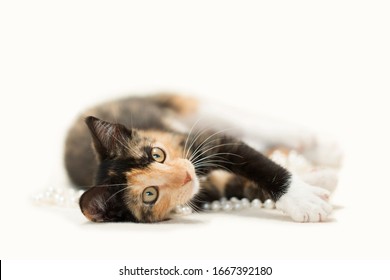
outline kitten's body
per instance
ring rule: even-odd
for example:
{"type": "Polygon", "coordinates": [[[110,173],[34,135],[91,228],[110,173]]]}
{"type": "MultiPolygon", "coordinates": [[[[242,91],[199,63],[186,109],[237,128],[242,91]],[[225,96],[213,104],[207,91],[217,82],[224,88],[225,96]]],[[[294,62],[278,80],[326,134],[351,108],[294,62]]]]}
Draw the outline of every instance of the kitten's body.
{"type": "Polygon", "coordinates": [[[83,212],[91,221],[120,221],[153,222],[168,219],[170,211],[177,205],[188,202],[192,199],[192,205],[226,196],[232,196],[264,199],[270,197],[277,202],[276,206],[298,221],[319,221],[325,219],[332,209],[327,202],[328,192],[322,189],[308,185],[292,174],[263,155],[259,151],[277,145],[291,146],[296,149],[305,144],[307,137],[278,124],[273,124],[271,132],[269,123],[248,118],[243,122],[237,121],[238,117],[234,113],[212,107],[206,114],[204,104],[192,98],[170,95],[158,95],[147,97],[133,97],[107,103],[87,111],[76,122],[69,132],[66,143],[65,163],[71,180],[77,185],[85,188],[92,186],[81,198],[80,205],[83,212]],[[154,203],[149,203],[144,191],[155,198],[154,203]],[[254,144],[256,150],[244,143],[241,139],[254,144]],[[92,147],[90,133],[98,156],[96,157],[92,147]],[[98,118],[88,118],[86,127],[84,119],[91,115],[98,118]],[[205,116],[211,112],[217,113],[215,117],[205,116]],[[156,161],[155,156],[165,158],[160,162],[156,161]],[[219,172],[224,169],[230,172],[219,172]],[[155,148],[158,154],[153,154],[155,148]]]}

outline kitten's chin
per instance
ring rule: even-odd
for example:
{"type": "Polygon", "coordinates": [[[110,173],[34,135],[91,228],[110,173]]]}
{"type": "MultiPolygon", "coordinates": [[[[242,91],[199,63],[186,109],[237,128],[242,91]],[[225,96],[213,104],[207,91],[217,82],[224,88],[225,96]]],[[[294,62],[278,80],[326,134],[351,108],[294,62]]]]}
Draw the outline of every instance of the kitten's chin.
{"type": "Polygon", "coordinates": [[[194,174],[192,175],[191,176],[191,180],[186,183],[181,187],[183,191],[182,192],[181,199],[179,199],[181,204],[186,203],[189,201],[199,192],[200,188],[200,184],[199,180],[195,174],[194,174]]]}
{"type": "Polygon", "coordinates": [[[195,175],[192,181],[192,192],[191,196],[192,196],[191,198],[195,196],[198,193],[200,189],[200,184],[199,180],[195,175]]]}
{"type": "Polygon", "coordinates": [[[189,176],[191,180],[187,182],[184,186],[192,188],[191,192],[191,196],[188,200],[192,199],[199,191],[200,189],[200,183],[198,178],[196,174],[194,165],[188,160],[185,160],[186,170],[187,168],[187,173],[189,176]],[[191,186],[186,186],[188,184],[191,186]]]}

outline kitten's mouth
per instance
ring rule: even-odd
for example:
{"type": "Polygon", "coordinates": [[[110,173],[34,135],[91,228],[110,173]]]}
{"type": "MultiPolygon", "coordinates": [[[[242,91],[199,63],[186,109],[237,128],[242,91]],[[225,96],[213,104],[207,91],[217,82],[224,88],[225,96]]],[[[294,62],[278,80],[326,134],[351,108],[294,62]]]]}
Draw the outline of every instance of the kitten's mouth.
{"type": "Polygon", "coordinates": [[[189,198],[190,200],[199,190],[200,186],[199,181],[195,172],[195,169],[193,165],[190,161],[186,160],[185,163],[186,165],[185,176],[182,177],[183,179],[181,187],[184,188],[188,188],[189,191],[191,191],[191,194],[189,198]]]}

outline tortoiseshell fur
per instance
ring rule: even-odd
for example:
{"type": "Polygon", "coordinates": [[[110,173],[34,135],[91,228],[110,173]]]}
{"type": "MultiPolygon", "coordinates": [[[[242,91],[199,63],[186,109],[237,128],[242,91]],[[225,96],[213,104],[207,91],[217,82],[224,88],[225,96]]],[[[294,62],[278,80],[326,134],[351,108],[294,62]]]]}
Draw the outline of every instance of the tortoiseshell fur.
{"type": "Polygon", "coordinates": [[[65,166],[71,181],[80,188],[87,190],[79,201],[83,214],[89,219],[96,222],[111,221],[154,222],[166,220],[174,207],[179,204],[187,203],[196,208],[200,203],[217,199],[223,196],[243,198],[278,199],[285,193],[291,176],[289,172],[243,142],[241,140],[219,131],[209,130],[182,132],[177,130],[172,120],[184,118],[197,112],[197,101],[192,98],[166,94],[144,97],[131,97],[103,104],[88,110],[81,115],[70,129],[66,140],[65,151],[65,166]],[[142,202],[142,191],[149,186],[158,186],[159,196],[155,204],[151,205],[142,202]],[[151,156],[151,149],[156,146],[162,147],[167,154],[167,162],[157,164],[151,156]],[[189,176],[192,182],[183,181],[189,176]]]}

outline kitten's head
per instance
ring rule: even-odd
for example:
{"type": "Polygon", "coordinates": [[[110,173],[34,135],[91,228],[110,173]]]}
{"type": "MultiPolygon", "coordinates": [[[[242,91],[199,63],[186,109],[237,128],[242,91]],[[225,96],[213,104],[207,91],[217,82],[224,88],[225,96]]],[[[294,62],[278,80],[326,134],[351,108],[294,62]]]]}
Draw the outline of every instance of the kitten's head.
{"type": "Polygon", "coordinates": [[[98,157],[99,165],[95,186],[87,190],[80,199],[80,209],[89,220],[97,222],[112,221],[155,222],[167,219],[174,206],[188,202],[199,190],[199,184],[194,167],[191,162],[183,157],[183,137],[172,133],[143,131],[129,129],[122,125],[106,122],[93,117],[87,117],[86,123],[92,135],[93,145],[98,157]]]}

